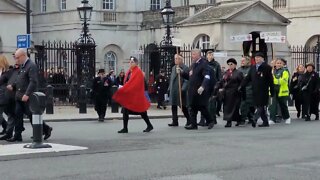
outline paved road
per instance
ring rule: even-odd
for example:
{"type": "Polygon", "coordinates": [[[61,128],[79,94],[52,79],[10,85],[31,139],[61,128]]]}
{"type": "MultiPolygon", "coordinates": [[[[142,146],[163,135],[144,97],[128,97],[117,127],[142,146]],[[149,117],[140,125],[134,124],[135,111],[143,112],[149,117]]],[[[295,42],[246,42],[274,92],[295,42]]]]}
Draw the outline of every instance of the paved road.
{"type": "MultiPolygon", "coordinates": [[[[228,129],[223,128],[224,122],[219,121],[219,125],[211,130],[201,128],[196,131],[185,131],[183,127],[171,128],[167,127],[168,119],[152,119],[155,129],[152,133],[141,133],[145,126],[143,121],[135,120],[129,121],[129,134],[117,134],[116,131],[122,127],[122,121],[109,121],[104,123],[92,122],[60,122],[50,123],[54,126],[53,137],[48,142],[89,147],[88,150],[80,151],[49,153],[0,157],[0,180],[34,179],[71,180],[103,179],[110,180],[150,180],[220,180],[266,180],[275,179],[283,180],[320,179],[320,140],[320,122],[315,121],[307,122],[295,119],[291,125],[278,124],[269,128],[235,127],[228,129]]],[[[30,127],[26,126],[28,130],[24,135],[26,142],[31,134],[30,127]]]]}

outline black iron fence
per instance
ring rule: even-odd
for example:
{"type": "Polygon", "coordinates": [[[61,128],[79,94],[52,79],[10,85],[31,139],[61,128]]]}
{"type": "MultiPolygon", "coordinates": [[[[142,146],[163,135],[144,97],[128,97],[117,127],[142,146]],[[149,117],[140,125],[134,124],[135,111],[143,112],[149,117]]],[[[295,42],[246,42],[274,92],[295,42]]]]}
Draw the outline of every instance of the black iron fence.
{"type": "Polygon", "coordinates": [[[305,46],[293,46],[291,49],[291,56],[292,64],[294,68],[298,66],[299,64],[303,64],[304,65],[310,62],[314,63],[316,69],[315,69],[319,74],[320,52],[320,45],[316,45],[318,46],[309,47],[305,46]]]}

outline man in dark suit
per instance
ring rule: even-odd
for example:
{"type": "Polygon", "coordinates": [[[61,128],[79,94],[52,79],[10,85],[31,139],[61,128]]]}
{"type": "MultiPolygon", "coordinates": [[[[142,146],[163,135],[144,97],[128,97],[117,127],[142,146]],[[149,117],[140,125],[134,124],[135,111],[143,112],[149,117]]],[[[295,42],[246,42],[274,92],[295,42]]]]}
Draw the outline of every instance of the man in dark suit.
{"type": "MultiPolygon", "coordinates": [[[[15,108],[15,113],[16,117],[15,121],[15,133],[13,137],[6,140],[10,142],[22,141],[22,137],[21,134],[24,130],[23,123],[23,115],[26,114],[32,123],[32,114],[29,108],[29,96],[37,90],[38,80],[38,69],[35,63],[30,60],[27,55],[27,51],[24,49],[18,49],[15,53],[16,64],[20,65],[20,69],[18,73],[17,77],[14,83],[7,86],[10,91],[15,90],[16,92],[15,97],[16,101],[15,108]]],[[[47,125],[48,124],[43,123],[44,140],[48,139],[51,135],[52,128],[47,125]]]]}
{"type": "Polygon", "coordinates": [[[201,51],[198,49],[194,49],[192,52],[192,58],[193,64],[191,65],[189,73],[185,72],[181,72],[183,77],[189,80],[188,95],[190,106],[190,120],[191,124],[184,127],[189,130],[193,129],[197,129],[197,114],[199,110],[201,113],[207,121],[208,125],[208,129],[213,129],[214,124],[210,115],[207,108],[209,96],[209,92],[210,74],[207,60],[203,59],[201,56],[201,51]]]}
{"type": "Polygon", "coordinates": [[[242,89],[246,87],[246,85],[250,82],[252,82],[253,97],[255,97],[254,104],[256,106],[256,110],[253,118],[252,127],[256,127],[256,123],[260,116],[263,121],[263,123],[258,127],[268,127],[269,125],[267,114],[266,112],[269,98],[269,91],[272,97],[274,94],[274,88],[272,71],[272,67],[267,64],[264,60],[264,54],[258,51],[255,55],[255,62],[256,64],[252,66],[244,80],[241,85],[242,89]]]}

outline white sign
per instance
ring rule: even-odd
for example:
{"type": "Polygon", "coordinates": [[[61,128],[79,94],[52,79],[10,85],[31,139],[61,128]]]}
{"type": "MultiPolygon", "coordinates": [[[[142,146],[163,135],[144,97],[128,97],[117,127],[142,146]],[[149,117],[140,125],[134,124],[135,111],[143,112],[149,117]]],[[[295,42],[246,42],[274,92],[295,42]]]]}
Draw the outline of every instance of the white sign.
{"type": "Polygon", "coordinates": [[[132,54],[136,55],[140,55],[144,54],[144,51],[142,50],[132,50],[131,53],[132,54]]]}
{"type": "Polygon", "coordinates": [[[239,42],[248,41],[252,41],[252,35],[251,34],[247,34],[245,35],[239,35],[231,36],[230,38],[232,43],[233,42],[239,42]]]}
{"type": "Polygon", "coordinates": [[[266,36],[281,36],[281,32],[279,31],[276,31],[272,32],[262,32],[260,33],[260,37],[261,39],[265,39],[266,36]]]}
{"type": "Polygon", "coordinates": [[[219,58],[217,57],[222,58],[227,57],[227,52],[215,52],[213,53],[215,58],[216,57],[219,58]]]}
{"type": "Polygon", "coordinates": [[[286,36],[266,36],[265,38],[265,42],[268,43],[285,43],[286,41],[286,36]]]}
{"type": "Polygon", "coordinates": [[[177,47],[181,47],[182,45],[181,39],[173,38],[172,39],[172,45],[177,47]]]}

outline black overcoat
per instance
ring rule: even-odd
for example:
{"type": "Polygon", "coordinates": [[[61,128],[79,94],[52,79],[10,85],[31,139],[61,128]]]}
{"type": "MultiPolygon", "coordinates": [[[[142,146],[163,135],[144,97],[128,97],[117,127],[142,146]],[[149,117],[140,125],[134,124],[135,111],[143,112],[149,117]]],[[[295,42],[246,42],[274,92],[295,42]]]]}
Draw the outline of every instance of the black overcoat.
{"type": "Polygon", "coordinates": [[[255,106],[264,106],[268,105],[269,95],[269,91],[271,96],[275,95],[274,94],[274,88],[272,71],[272,67],[265,62],[263,62],[258,68],[257,70],[256,65],[252,65],[247,75],[241,85],[242,89],[243,88],[248,84],[246,83],[252,82],[252,86],[253,94],[254,101],[253,102],[255,106]]]}

